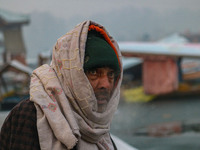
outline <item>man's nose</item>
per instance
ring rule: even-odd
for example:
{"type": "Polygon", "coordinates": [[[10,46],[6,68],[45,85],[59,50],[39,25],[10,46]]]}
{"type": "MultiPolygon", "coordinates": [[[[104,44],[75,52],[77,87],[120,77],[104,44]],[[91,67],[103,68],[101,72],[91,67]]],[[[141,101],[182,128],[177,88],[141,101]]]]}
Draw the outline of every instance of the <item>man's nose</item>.
{"type": "Polygon", "coordinates": [[[105,75],[106,76],[101,76],[101,78],[99,80],[99,88],[104,88],[108,89],[110,86],[109,78],[105,75]]]}

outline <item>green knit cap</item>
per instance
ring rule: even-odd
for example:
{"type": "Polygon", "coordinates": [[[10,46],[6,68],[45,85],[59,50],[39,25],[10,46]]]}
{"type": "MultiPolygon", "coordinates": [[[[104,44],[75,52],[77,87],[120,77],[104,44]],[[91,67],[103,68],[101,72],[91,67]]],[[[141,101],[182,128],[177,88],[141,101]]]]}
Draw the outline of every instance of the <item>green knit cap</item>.
{"type": "Polygon", "coordinates": [[[118,59],[113,49],[104,38],[100,33],[94,30],[92,30],[88,32],[88,36],[87,38],[85,52],[84,67],[84,71],[95,68],[104,67],[109,67],[113,69],[117,72],[120,72],[119,63],[118,64],[118,59]]]}

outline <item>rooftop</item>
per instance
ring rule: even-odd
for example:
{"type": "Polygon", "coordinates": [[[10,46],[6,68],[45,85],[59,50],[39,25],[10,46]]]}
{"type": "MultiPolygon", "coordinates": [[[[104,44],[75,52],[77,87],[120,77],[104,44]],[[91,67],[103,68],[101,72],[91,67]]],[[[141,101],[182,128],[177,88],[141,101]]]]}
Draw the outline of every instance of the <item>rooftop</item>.
{"type": "Polygon", "coordinates": [[[20,14],[6,10],[0,8],[0,22],[3,22],[5,24],[10,24],[21,23],[19,24],[28,23],[29,21],[29,16],[24,14],[20,14]]]}

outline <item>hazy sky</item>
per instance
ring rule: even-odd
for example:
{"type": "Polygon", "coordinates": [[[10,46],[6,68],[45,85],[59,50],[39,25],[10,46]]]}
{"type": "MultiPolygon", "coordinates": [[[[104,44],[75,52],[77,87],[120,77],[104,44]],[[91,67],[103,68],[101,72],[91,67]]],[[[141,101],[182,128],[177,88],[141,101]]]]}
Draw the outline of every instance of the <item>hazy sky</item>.
{"type": "Polygon", "coordinates": [[[0,8],[2,8],[10,10],[16,12],[26,13],[30,13],[36,11],[44,12],[48,12],[57,17],[65,18],[69,18],[75,15],[89,16],[92,14],[96,14],[102,12],[113,10],[117,10],[125,7],[131,7],[135,8],[142,9],[146,8],[151,9],[158,11],[158,13],[166,13],[176,9],[195,10],[199,10],[200,2],[200,0],[0,0],[0,8]]]}

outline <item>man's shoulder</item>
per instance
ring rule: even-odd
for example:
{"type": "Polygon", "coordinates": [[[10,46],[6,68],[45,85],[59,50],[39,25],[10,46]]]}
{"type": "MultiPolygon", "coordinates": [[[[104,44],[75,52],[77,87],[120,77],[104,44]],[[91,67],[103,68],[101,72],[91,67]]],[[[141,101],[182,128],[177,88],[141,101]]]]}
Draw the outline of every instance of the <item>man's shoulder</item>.
{"type": "Polygon", "coordinates": [[[4,128],[12,127],[12,129],[16,130],[21,129],[33,127],[35,126],[37,117],[36,116],[36,109],[33,102],[32,102],[28,99],[26,99],[17,104],[10,112],[6,118],[4,122],[3,127],[4,128]]]}
{"type": "Polygon", "coordinates": [[[33,102],[32,102],[28,99],[24,100],[19,103],[11,110],[9,114],[5,120],[3,125],[1,129],[0,138],[0,145],[5,149],[10,149],[10,147],[12,147],[11,149],[40,149],[39,144],[37,129],[36,123],[37,121],[36,113],[36,109],[33,102]]]}
{"type": "Polygon", "coordinates": [[[18,110],[25,109],[30,109],[28,110],[32,109],[31,110],[35,109],[34,103],[31,101],[30,101],[29,97],[28,99],[23,100],[16,105],[13,109],[20,109],[18,110]]]}
{"type": "Polygon", "coordinates": [[[14,117],[15,116],[19,116],[17,117],[21,116],[22,118],[26,116],[29,116],[31,118],[35,118],[36,113],[36,109],[33,102],[31,101],[29,100],[31,99],[25,99],[27,100],[23,100],[20,102],[15,106],[14,106],[9,115],[10,116],[14,117]]]}

